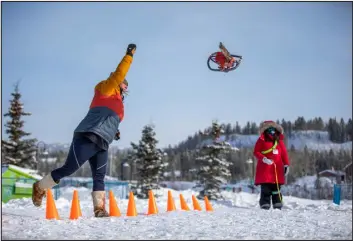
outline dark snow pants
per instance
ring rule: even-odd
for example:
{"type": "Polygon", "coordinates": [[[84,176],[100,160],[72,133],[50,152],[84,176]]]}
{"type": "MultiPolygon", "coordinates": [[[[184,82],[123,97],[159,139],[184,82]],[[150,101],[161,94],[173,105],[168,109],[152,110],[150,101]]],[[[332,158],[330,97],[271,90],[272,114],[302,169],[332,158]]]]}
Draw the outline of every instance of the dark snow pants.
{"type": "Polygon", "coordinates": [[[70,175],[77,171],[88,159],[91,168],[93,181],[93,191],[101,191],[105,190],[104,183],[104,179],[106,174],[107,168],[108,151],[101,148],[86,137],[74,137],[72,142],[70,148],[66,161],[63,166],[59,168],[52,171],[51,174],[54,181],[57,182],[61,179],[70,175]]]}
{"type": "Polygon", "coordinates": [[[282,201],[281,203],[282,196],[280,192],[281,185],[279,185],[279,192],[277,189],[277,184],[261,184],[260,204],[260,207],[263,209],[269,209],[271,206],[271,198],[272,200],[272,204],[273,208],[280,209],[282,208],[282,201]]]}

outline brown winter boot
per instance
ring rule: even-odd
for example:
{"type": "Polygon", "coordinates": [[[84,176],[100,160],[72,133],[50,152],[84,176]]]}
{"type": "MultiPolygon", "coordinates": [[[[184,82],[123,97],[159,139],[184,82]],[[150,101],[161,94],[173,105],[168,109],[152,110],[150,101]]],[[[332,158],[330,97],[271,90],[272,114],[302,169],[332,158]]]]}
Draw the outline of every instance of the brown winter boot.
{"type": "Polygon", "coordinates": [[[92,192],[92,196],[94,211],[95,217],[109,217],[109,215],[108,213],[105,209],[105,191],[94,191],[92,192]]]}
{"type": "Polygon", "coordinates": [[[39,181],[38,181],[33,184],[32,197],[32,201],[34,205],[38,207],[41,206],[43,197],[46,193],[46,189],[50,189],[56,185],[58,184],[52,179],[52,178],[51,174],[48,174],[39,181]]]}

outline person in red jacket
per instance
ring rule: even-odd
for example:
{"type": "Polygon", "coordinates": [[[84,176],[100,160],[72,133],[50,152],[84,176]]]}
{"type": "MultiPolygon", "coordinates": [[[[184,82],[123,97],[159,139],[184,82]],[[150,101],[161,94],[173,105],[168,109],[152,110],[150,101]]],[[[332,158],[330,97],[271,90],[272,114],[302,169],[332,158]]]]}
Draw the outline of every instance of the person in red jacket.
{"type": "Polygon", "coordinates": [[[257,141],[254,148],[254,155],[258,161],[257,162],[255,178],[255,185],[261,185],[260,207],[263,209],[269,209],[271,206],[271,197],[272,199],[272,204],[273,208],[280,209],[282,208],[282,196],[280,192],[281,185],[285,184],[285,176],[288,175],[289,169],[289,163],[288,154],[283,139],[284,139],[283,128],[278,124],[273,121],[266,121],[260,124],[260,136],[257,141]]]}

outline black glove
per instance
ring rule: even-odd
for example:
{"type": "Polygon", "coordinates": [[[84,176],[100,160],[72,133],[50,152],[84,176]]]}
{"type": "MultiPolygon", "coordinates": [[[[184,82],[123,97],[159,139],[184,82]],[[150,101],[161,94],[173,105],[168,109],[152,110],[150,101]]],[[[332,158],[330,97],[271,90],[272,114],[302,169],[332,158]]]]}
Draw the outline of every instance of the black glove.
{"type": "Polygon", "coordinates": [[[120,131],[118,129],[118,132],[116,134],[114,139],[117,140],[121,139],[120,138],[120,131]]]}
{"type": "Polygon", "coordinates": [[[287,176],[289,172],[289,166],[288,165],[284,165],[284,175],[287,176]]]}
{"type": "Polygon", "coordinates": [[[136,45],[134,44],[129,44],[127,48],[126,54],[132,56],[133,56],[132,50],[133,51],[135,48],[136,50],[136,45]]]}

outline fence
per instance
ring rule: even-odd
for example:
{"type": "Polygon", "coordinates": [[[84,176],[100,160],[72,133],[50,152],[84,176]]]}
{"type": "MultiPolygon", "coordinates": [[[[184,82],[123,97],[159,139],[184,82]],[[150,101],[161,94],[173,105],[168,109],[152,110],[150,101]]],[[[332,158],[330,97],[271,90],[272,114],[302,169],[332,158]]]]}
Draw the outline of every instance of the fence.
{"type": "MultiPolygon", "coordinates": [[[[28,178],[6,178],[2,177],[2,201],[6,202],[11,199],[20,198],[31,198],[32,194],[32,185],[36,180],[28,178]]],[[[65,178],[60,181],[59,185],[52,188],[54,199],[56,200],[62,196],[63,192],[63,188],[71,187],[76,188],[82,187],[87,188],[87,191],[91,191],[93,186],[93,182],[90,178],[78,180],[73,179],[69,178],[65,179],[65,178]]],[[[129,187],[128,182],[116,181],[105,181],[105,189],[108,195],[109,190],[113,191],[115,196],[117,196],[121,199],[128,199],[129,187]]],[[[73,195],[70,192],[69,195],[73,195]]],[[[66,196],[68,198],[72,197],[66,196]]]]}
{"type": "MultiPolygon", "coordinates": [[[[63,188],[72,187],[80,188],[81,187],[86,188],[90,191],[91,191],[93,186],[93,182],[92,178],[63,178],[60,182],[55,188],[58,189],[54,192],[56,192],[56,199],[62,196],[62,190],[63,188]]],[[[110,190],[112,190],[115,196],[117,196],[121,199],[126,199],[128,198],[128,194],[130,190],[129,184],[128,182],[120,181],[105,181],[105,191],[107,192],[107,196],[110,190]]]]}
{"type": "MultiPolygon", "coordinates": [[[[306,185],[302,186],[297,186],[288,188],[287,186],[284,186],[281,191],[283,195],[293,196],[296,197],[309,199],[314,200],[332,200],[334,196],[334,185],[325,185],[318,187],[307,187],[306,185]]],[[[334,184],[340,186],[340,194],[341,199],[352,200],[352,184],[334,184]]]]}
{"type": "MultiPolygon", "coordinates": [[[[281,187],[281,193],[286,196],[290,196],[308,199],[315,200],[332,200],[334,196],[334,185],[332,184],[328,184],[316,187],[304,185],[302,186],[298,185],[290,186],[285,185],[281,187]]],[[[248,185],[243,184],[235,185],[228,184],[223,186],[222,185],[222,190],[226,191],[237,192],[242,192],[240,191],[251,193],[260,193],[260,186],[254,186],[250,184],[248,185]]],[[[340,192],[340,200],[352,200],[352,184],[335,184],[339,188],[340,192]]]]}

